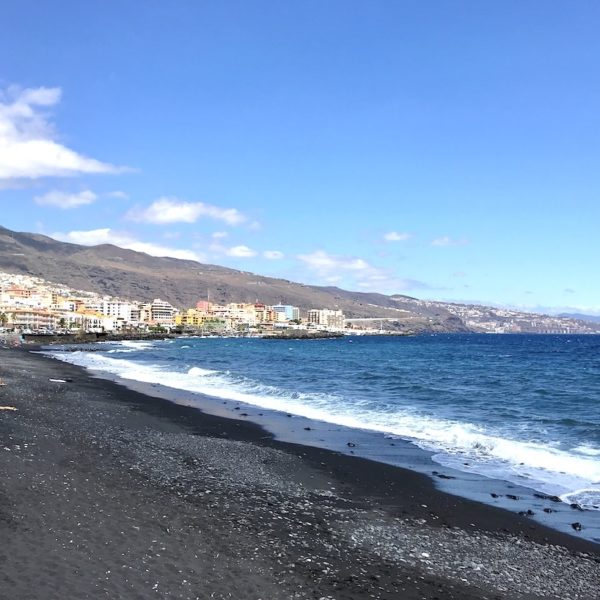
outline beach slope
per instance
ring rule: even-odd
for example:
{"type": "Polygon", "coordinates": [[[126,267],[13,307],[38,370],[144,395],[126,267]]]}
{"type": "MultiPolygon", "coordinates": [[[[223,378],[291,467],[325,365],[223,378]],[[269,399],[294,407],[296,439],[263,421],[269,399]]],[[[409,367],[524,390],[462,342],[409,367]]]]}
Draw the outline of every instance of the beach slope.
{"type": "Polygon", "coordinates": [[[237,599],[461,599],[597,599],[600,586],[599,546],[548,530],[520,516],[441,493],[423,475],[324,450],[275,442],[269,434],[254,424],[207,415],[196,410],[135,392],[111,382],[92,378],[80,368],[19,349],[0,349],[0,406],[0,464],[0,599],[13,600],[108,598],[237,599]]]}

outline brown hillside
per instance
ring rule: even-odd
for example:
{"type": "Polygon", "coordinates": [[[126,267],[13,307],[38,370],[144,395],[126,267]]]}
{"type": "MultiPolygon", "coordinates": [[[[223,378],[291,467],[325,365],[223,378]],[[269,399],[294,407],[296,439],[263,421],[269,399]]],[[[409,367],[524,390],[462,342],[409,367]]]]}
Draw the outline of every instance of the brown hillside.
{"type": "Polygon", "coordinates": [[[349,318],[384,317],[398,319],[394,328],[415,331],[466,331],[463,322],[442,308],[426,308],[418,305],[412,298],[405,296],[387,296],[382,294],[353,292],[333,287],[310,286],[281,279],[271,278],[219,266],[165,257],[160,258],[111,245],[85,246],[61,242],[42,235],[16,232],[0,227],[0,271],[33,275],[77,289],[93,291],[97,293],[144,301],[161,298],[180,308],[193,306],[200,299],[206,298],[209,292],[212,301],[221,303],[234,301],[294,304],[304,310],[311,308],[340,308],[349,318]]]}

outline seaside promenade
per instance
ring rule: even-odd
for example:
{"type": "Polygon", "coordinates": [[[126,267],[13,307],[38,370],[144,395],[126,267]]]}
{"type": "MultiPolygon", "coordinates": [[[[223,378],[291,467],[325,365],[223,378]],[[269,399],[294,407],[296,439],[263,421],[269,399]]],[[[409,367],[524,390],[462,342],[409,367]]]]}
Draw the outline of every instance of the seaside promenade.
{"type": "Polygon", "coordinates": [[[438,492],[427,477],[408,471],[320,449],[276,442],[267,432],[252,423],[225,419],[135,392],[111,382],[90,377],[83,369],[19,349],[0,348],[0,406],[0,457],[0,600],[145,599],[151,598],[269,600],[308,599],[333,600],[394,599],[597,600],[600,587],[600,546],[541,527],[522,516],[438,492]]]}

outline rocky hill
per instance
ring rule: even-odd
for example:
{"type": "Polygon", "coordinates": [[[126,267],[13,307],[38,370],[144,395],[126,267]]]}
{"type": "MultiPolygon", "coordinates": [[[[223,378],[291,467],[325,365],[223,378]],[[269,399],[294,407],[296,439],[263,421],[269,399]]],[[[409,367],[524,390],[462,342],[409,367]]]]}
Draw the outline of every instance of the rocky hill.
{"type": "Polygon", "coordinates": [[[407,296],[387,296],[382,294],[353,292],[334,287],[313,286],[208,264],[171,258],[159,258],[111,245],[85,246],[61,242],[39,234],[15,232],[0,226],[0,271],[31,275],[79,289],[87,290],[102,294],[144,301],[161,298],[180,308],[194,306],[198,300],[206,298],[209,292],[211,300],[218,303],[263,301],[268,304],[284,303],[299,306],[303,311],[312,308],[339,308],[350,318],[386,318],[385,327],[404,331],[463,332],[468,330],[462,319],[440,305],[422,303],[407,296]]]}

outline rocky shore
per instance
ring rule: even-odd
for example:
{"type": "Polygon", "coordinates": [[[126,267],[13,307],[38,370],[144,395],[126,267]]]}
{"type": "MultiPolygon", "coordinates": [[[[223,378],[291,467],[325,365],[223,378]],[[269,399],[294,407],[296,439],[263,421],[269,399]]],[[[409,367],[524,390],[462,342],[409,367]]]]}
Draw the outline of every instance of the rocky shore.
{"type": "Polygon", "coordinates": [[[346,600],[379,599],[567,599],[596,600],[600,586],[600,546],[544,528],[519,515],[438,492],[428,478],[412,472],[325,450],[277,442],[265,431],[252,423],[215,417],[88,376],[82,369],[19,349],[0,349],[0,407],[0,432],[0,599],[5,600],[132,598],[281,600],[294,599],[346,600]]]}

